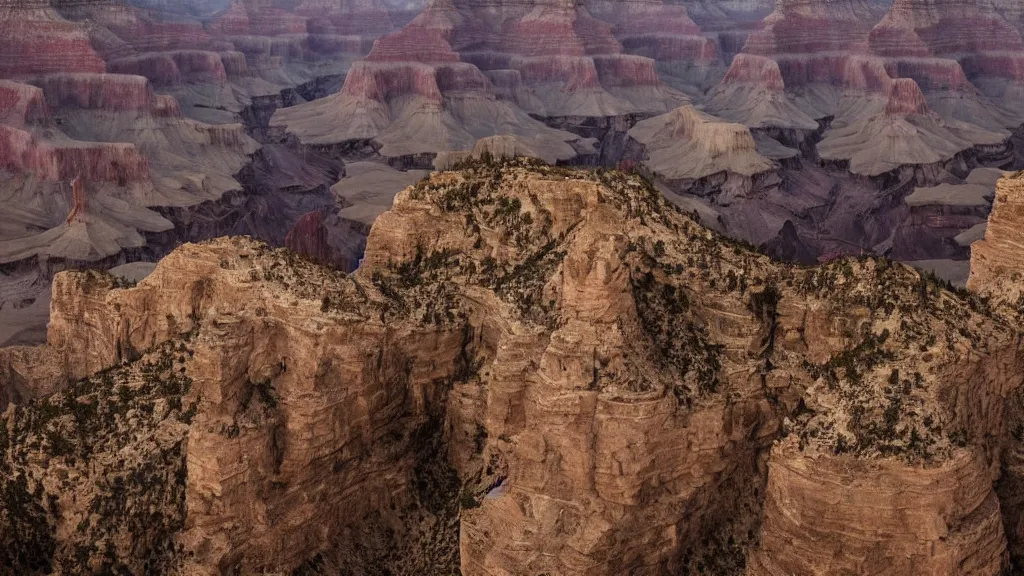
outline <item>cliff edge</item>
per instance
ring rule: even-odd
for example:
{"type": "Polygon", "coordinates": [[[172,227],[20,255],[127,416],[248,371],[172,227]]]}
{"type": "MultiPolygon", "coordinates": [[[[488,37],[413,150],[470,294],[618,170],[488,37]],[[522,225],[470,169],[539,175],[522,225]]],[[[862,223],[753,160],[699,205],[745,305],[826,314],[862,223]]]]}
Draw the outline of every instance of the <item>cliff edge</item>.
{"type": "Polygon", "coordinates": [[[905,266],[875,259],[839,260],[813,269],[779,263],[710,231],[670,204],[637,174],[572,170],[518,159],[463,163],[406,188],[373,225],[362,266],[350,276],[240,237],[180,247],[135,287],[97,272],[62,272],[55,280],[47,347],[0,351],[0,386],[20,392],[0,420],[0,489],[10,512],[0,514],[0,562],[26,574],[89,569],[177,574],[268,573],[514,574],[811,573],[999,573],[1021,532],[1004,527],[1004,491],[995,486],[1024,367],[1016,325],[983,299],[946,287],[905,266]]]}

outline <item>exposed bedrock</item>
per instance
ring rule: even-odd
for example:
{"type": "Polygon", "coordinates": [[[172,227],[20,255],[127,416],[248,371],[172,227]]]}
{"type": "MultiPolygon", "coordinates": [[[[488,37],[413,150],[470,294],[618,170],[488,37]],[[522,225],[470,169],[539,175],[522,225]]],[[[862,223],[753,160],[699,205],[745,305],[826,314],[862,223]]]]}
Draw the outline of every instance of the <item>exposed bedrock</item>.
{"type": "Polygon", "coordinates": [[[976,226],[984,225],[989,209],[988,203],[984,202],[977,205],[954,205],[928,204],[909,207],[904,218],[899,222],[893,233],[889,257],[902,261],[910,261],[938,259],[967,260],[970,253],[970,242],[962,243],[958,237],[976,226]]]}
{"type": "Polygon", "coordinates": [[[149,78],[156,86],[170,86],[179,85],[187,81],[196,82],[223,82],[227,80],[229,66],[233,76],[246,74],[244,55],[240,61],[228,59],[226,64],[219,53],[190,50],[180,50],[171,52],[152,53],[110,61],[108,67],[110,72],[125,74],[135,74],[149,78]]]}
{"type": "Polygon", "coordinates": [[[134,288],[97,271],[64,273],[55,278],[47,347],[0,350],[0,382],[8,398],[59,391],[3,413],[4,423],[48,459],[45,468],[16,442],[2,454],[3,463],[28,485],[22,492],[39,529],[7,534],[11,557],[22,563],[28,549],[59,570],[89,562],[156,567],[169,574],[288,573],[315,565],[324,574],[366,573],[383,568],[400,575],[614,574],[721,573],[999,574],[1007,548],[1020,547],[1016,528],[1004,528],[993,480],[1009,477],[1015,461],[1002,459],[1019,407],[1003,408],[1022,385],[1020,335],[1007,316],[967,292],[953,291],[904,265],[873,258],[843,259],[813,268],[780,263],[705,229],[636,176],[617,171],[583,172],[529,161],[484,159],[427,178],[401,192],[373,225],[363,263],[351,276],[248,239],[228,238],[177,248],[134,288]],[[95,407],[101,419],[74,420],[84,403],[95,407]],[[126,506],[102,505],[121,494],[126,506]]]}
{"type": "Polygon", "coordinates": [[[587,10],[596,17],[612,24],[612,31],[625,52],[651,58],[657,62],[658,70],[664,80],[681,89],[689,89],[699,93],[711,79],[717,80],[723,67],[716,43],[713,39],[704,35],[702,30],[690,19],[686,7],[680,4],[667,4],[659,0],[637,0],[625,2],[613,2],[596,0],[585,3],[587,10]]]}
{"type": "Polygon", "coordinates": [[[940,467],[923,469],[894,462],[866,463],[847,456],[824,455],[813,459],[800,453],[795,438],[772,449],[760,548],[752,557],[748,573],[759,576],[814,573],[901,574],[1001,574],[1006,547],[999,502],[991,484],[999,472],[990,456],[977,449],[963,449],[940,467]]]}
{"type": "Polygon", "coordinates": [[[911,78],[896,78],[887,87],[888,98],[883,109],[866,117],[826,131],[817,148],[822,160],[848,162],[851,173],[873,176],[888,172],[904,165],[924,165],[945,161],[965,151],[1005,148],[1006,133],[988,131],[969,123],[945,119],[931,111],[919,86],[911,78]]]}
{"type": "Polygon", "coordinates": [[[551,161],[571,158],[577,154],[569,142],[579,139],[575,135],[547,127],[510,103],[497,98],[491,89],[491,84],[475,66],[457,62],[433,65],[410,62],[394,63],[373,61],[371,52],[371,59],[355,64],[348,74],[341,92],[316,101],[278,110],[271,120],[271,127],[278,126],[297,137],[303,144],[324,145],[373,140],[384,158],[447,151],[470,150],[478,138],[497,135],[521,137],[538,152],[540,158],[551,161]]]}
{"type": "MultiPolygon", "coordinates": [[[[352,68],[339,95],[277,112],[271,123],[296,135],[303,143],[330,144],[367,139],[377,144],[381,155],[390,158],[472,150],[477,139],[494,136],[522,138],[522,145],[537,151],[546,161],[564,161],[575,157],[581,147],[572,142],[579,139],[561,131],[545,128],[526,114],[551,120],[553,125],[664,112],[685,102],[685,96],[661,84],[653,58],[625,53],[613,33],[614,25],[595,18],[583,7],[564,2],[527,2],[511,4],[499,15],[492,15],[486,6],[468,2],[435,2],[400,30],[377,39],[370,54],[352,68]]],[[[603,5],[596,7],[613,22],[622,14],[670,13],[676,24],[685,25],[682,35],[699,33],[681,7],[639,4],[635,6],[603,5]]],[[[628,19],[621,21],[624,33],[638,28],[628,19]]],[[[596,152],[603,158],[614,152],[596,152]]]]}
{"type": "MultiPolygon", "coordinates": [[[[987,298],[1013,322],[1019,323],[1024,316],[1024,296],[1019,279],[1024,276],[1024,263],[1021,248],[1024,244],[1020,224],[1024,219],[1024,172],[1005,176],[997,183],[995,197],[983,238],[971,245],[971,262],[968,288],[987,298]]],[[[1013,569],[1018,570],[1024,565],[1024,501],[1021,496],[1024,483],[1024,395],[1018,390],[1008,396],[1005,408],[1007,415],[1002,437],[1003,444],[1001,473],[996,489],[1000,499],[1013,569]]]]}
{"type": "Polygon", "coordinates": [[[1016,280],[1024,274],[1023,252],[1024,240],[1020,223],[1024,221],[1024,178],[1020,173],[1002,179],[997,183],[995,195],[984,238],[971,246],[971,274],[967,284],[969,288],[998,302],[1014,307],[1019,306],[1022,292],[1021,283],[1016,280]]]}
{"type": "Polygon", "coordinates": [[[992,2],[967,3],[944,0],[899,0],[894,3],[886,17],[870,32],[871,51],[888,59],[890,69],[898,68],[898,75],[914,78],[927,91],[937,88],[964,92],[971,110],[948,110],[959,119],[971,121],[971,116],[978,116],[982,125],[995,125],[993,121],[985,118],[985,108],[995,108],[990,111],[1005,128],[1014,128],[1024,121],[1024,106],[1020,100],[1024,84],[1024,41],[1015,25],[996,9],[992,2]],[[980,98],[986,102],[982,105],[971,103],[980,98]],[[950,70],[943,74],[943,66],[950,70]]]}
{"type": "Polygon", "coordinates": [[[690,106],[684,106],[664,115],[642,121],[629,131],[629,136],[644,145],[647,156],[645,163],[650,170],[668,180],[694,180],[722,172],[730,172],[747,177],[774,169],[776,165],[766,157],[758,153],[754,137],[745,126],[725,122],[696,110],[690,106]]]}
{"type": "Polygon", "coordinates": [[[63,18],[46,2],[26,2],[0,5],[0,54],[5,55],[0,64],[0,78],[22,78],[33,75],[60,72],[103,72],[106,68],[104,62],[91,45],[86,29],[63,18]]]}

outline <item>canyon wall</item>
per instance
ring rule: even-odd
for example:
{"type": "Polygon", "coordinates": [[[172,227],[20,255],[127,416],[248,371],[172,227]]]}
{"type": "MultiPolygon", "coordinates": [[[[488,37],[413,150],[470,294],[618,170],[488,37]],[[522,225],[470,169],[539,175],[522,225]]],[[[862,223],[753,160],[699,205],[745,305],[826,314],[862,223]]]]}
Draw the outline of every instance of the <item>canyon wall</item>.
{"type": "MultiPolygon", "coordinates": [[[[75,562],[192,574],[307,570],[327,574],[385,568],[394,574],[476,574],[549,573],[652,574],[703,569],[721,573],[912,572],[999,574],[1008,551],[1019,550],[1011,443],[1022,374],[1018,328],[972,293],[954,292],[903,265],[872,258],[845,259],[809,268],[778,263],[702,227],[634,174],[569,170],[520,159],[496,162],[485,158],[424,179],[402,191],[372,226],[363,263],[351,276],[247,239],[231,238],[180,247],[135,287],[98,272],[62,272],[55,282],[48,345],[0,354],[7,397],[38,396],[3,415],[14,442],[3,442],[4,487],[30,515],[3,552],[32,574],[31,557],[58,568],[75,562]],[[20,456],[30,445],[50,456],[47,468],[20,456]],[[142,510],[159,511],[161,521],[140,523],[142,510]],[[120,492],[124,506],[108,505],[120,492]],[[100,418],[76,418],[93,409],[100,418]]],[[[298,248],[317,245],[303,224],[298,248]]]]}

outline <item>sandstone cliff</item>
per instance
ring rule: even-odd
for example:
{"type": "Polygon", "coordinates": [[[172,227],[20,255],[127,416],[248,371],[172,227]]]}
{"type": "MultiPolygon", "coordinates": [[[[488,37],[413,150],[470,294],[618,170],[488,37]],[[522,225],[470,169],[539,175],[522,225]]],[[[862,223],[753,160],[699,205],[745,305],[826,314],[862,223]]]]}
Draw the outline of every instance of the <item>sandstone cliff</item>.
{"type": "Polygon", "coordinates": [[[971,275],[968,281],[968,288],[990,298],[998,304],[1015,308],[1024,314],[1024,289],[1020,282],[1023,274],[1021,260],[1024,255],[1024,240],[1021,236],[1021,224],[1024,220],[1024,173],[1003,178],[997,183],[993,205],[983,239],[972,245],[971,275]]]}
{"type": "Polygon", "coordinates": [[[38,396],[9,408],[2,419],[0,484],[11,514],[0,515],[1,558],[25,573],[90,568],[180,574],[267,573],[330,574],[632,574],[999,573],[1008,548],[1020,547],[1018,529],[1005,529],[996,479],[1024,364],[1015,326],[977,297],[945,288],[905,266],[874,259],[840,260],[814,269],[784,265],[712,233],[673,206],[635,174],[575,171],[522,160],[494,163],[484,159],[432,175],[400,193],[373,225],[361,268],[349,276],[240,237],[182,246],[133,288],[100,273],[63,273],[56,277],[48,346],[0,356],[0,383],[8,390],[16,373],[20,397],[38,396]]]}

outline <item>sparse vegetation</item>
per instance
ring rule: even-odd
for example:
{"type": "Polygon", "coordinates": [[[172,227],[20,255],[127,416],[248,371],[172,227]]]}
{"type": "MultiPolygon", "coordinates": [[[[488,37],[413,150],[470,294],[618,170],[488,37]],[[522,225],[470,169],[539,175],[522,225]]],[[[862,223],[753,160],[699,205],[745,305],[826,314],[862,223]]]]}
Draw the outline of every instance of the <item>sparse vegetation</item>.
{"type": "Polygon", "coordinates": [[[13,554],[4,565],[21,566],[25,574],[48,572],[51,565],[60,566],[64,574],[92,573],[88,565],[94,563],[107,573],[162,573],[180,560],[175,537],[184,525],[185,468],[184,433],[195,403],[185,401],[192,381],[182,370],[188,340],[163,344],[136,363],[113,368],[66,387],[63,391],[16,408],[1,428],[12,431],[0,462],[0,493],[5,494],[7,515],[0,514],[0,534],[11,540],[0,554],[13,554]],[[88,515],[78,522],[74,537],[55,543],[52,531],[64,513],[60,499],[74,487],[71,478],[84,474],[84,485],[94,484],[92,492],[76,494],[88,496],[88,515]],[[33,464],[44,461],[44,468],[33,464]]]}

